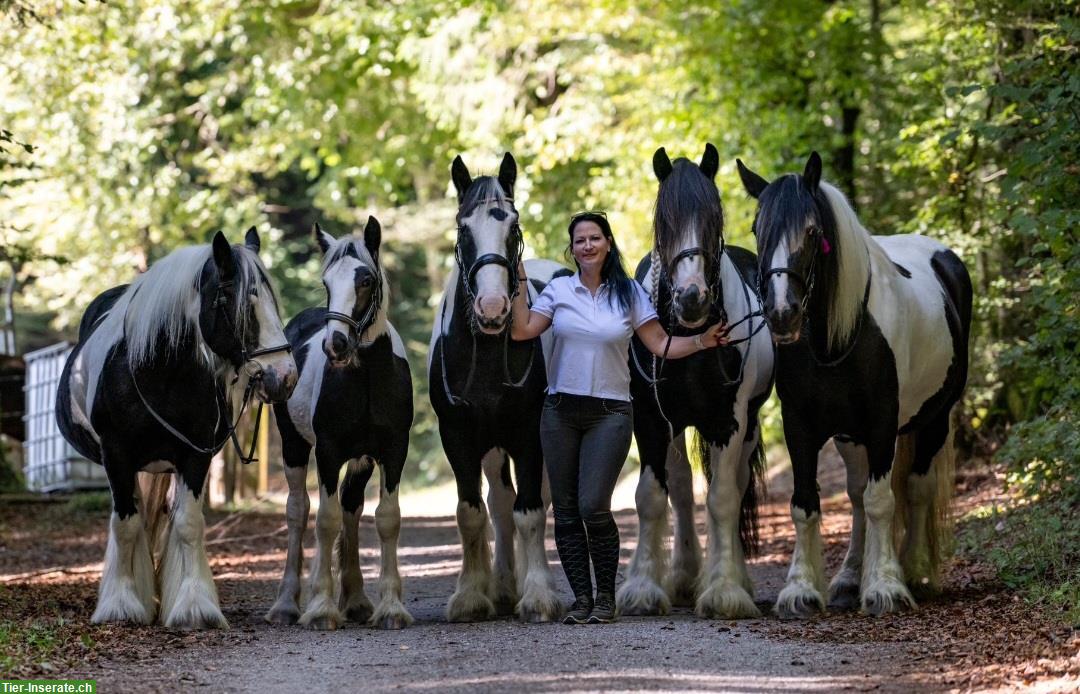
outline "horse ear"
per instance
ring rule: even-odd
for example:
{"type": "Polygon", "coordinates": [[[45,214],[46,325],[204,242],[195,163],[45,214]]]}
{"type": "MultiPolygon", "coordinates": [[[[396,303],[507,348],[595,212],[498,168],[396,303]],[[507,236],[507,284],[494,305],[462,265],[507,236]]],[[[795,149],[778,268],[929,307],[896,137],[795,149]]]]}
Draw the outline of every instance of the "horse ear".
{"type": "Polygon", "coordinates": [[[224,280],[230,279],[235,275],[236,269],[232,248],[222,232],[220,230],[215,233],[212,242],[212,246],[213,258],[218,271],[219,277],[224,280]]]}
{"type": "Polygon", "coordinates": [[[333,245],[334,239],[330,234],[322,230],[320,225],[316,222],[313,226],[312,230],[312,234],[319,247],[324,255],[331,247],[333,245]]]}
{"type": "Polygon", "coordinates": [[[364,242],[367,249],[373,258],[377,257],[381,242],[381,225],[375,217],[369,216],[364,232],[364,242]]]}
{"type": "Polygon", "coordinates": [[[501,163],[499,172],[498,179],[507,197],[513,199],[513,188],[516,181],[517,169],[517,165],[513,156],[508,152],[506,152],[501,163]]]}
{"type": "Polygon", "coordinates": [[[817,190],[820,184],[822,169],[822,161],[820,155],[815,151],[813,151],[807,161],[803,174],[804,180],[810,190],[817,190]]]}
{"type": "Polygon", "coordinates": [[[256,253],[260,252],[261,244],[260,239],[256,226],[251,226],[245,235],[245,246],[256,253]]]}
{"type": "Polygon", "coordinates": [[[736,159],[738,171],[743,184],[748,194],[757,199],[769,184],[769,182],[757,174],[746,167],[740,159],[736,159]]]}
{"type": "Polygon", "coordinates": [[[714,145],[707,143],[699,166],[702,172],[710,179],[714,179],[719,167],[719,155],[714,145]]]}
{"type": "Polygon", "coordinates": [[[660,147],[655,152],[653,158],[653,169],[658,181],[662,183],[672,172],[672,165],[664,147],[660,147]]]}
{"type": "Polygon", "coordinates": [[[459,154],[453,161],[451,169],[452,179],[458,195],[459,203],[463,198],[465,193],[471,185],[473,180],[466,166],[459,154]]]}

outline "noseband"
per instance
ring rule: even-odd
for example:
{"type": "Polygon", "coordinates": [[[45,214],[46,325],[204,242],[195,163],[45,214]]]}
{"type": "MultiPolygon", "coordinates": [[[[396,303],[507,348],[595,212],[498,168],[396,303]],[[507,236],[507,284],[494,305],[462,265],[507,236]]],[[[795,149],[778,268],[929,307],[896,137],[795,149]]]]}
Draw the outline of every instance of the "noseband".
{"type": "Polygon", "coordinates": [[[455,258],[465,291],[471,305],[476,301],[476,275],[482,268],[488,265],[498,265],[504,267],[507,271],[509,279],[509,297],[512,304],[519,291],[517,264],[522,255],[524,248],[523,234],[519,225],[515,222],[511,229],[511,233],[515,247],[512,259],[497,253],[487,253],[478,257],[466,270],[461,253],[460,237],[466,226],[458,225],[458,240],[455,246],[455,258]]]}

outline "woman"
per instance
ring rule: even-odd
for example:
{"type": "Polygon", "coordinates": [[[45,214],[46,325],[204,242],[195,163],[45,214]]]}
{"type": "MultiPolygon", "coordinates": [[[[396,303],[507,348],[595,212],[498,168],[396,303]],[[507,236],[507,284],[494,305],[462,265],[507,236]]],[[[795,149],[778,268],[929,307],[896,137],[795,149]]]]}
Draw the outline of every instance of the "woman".
{"type": "MultiPolygon", "coordinates": [[[[512,337],[516,340],[532,339],[554,326],[554,348],[548,368],[548,392],[541,421],[542,446],[551,487],[555,521],[555,537],[560,559],[576,598],[563,623],[607,623],[615,618],[615,582],[619,557],[619,533],[610,509],[611,496],[629,449],[633,427],[629,388],[628,343],[635,333],[651,352],[674,360],[723,343],[719,323],[696,337],[669,337],[642,287],[627,275],[605,213],[587,212],[573,216],[569,226],[570,248],[578,273],[552,279],[529,310],[524,290],[517,293],[513,303],[512,337]],[[590,559],[597,586],[593,600],[590,559]]],[[[523,266],[518,264],[519,282],[527,282],[523,266]]]]}

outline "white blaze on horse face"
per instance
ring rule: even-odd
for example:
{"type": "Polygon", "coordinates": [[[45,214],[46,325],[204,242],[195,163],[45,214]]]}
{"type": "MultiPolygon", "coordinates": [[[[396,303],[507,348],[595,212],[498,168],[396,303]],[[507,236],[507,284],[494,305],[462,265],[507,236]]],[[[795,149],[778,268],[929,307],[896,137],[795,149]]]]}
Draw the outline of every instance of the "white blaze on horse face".
{"type": "MultiPolygon", "coordinates": [[[[685,290],[695,285],[702,294],[707,291],[708,286],[705,274],[705,260],[702,254],[698,253],[680,259],[672,270],[673,274],[672,281],[676,290],[685,290]]],[[[681,237],[677,253],[681,253],[685,251],[699,246],[697,239],[698,237],[696,229],[692,224],[681,237]]]]}
{"type": "MultiPolygon", "coordinates": [[[[488,254],[507,257],[507,242],[510,231],[516,219],[516,213],[504,211],[494,203],[480,203],[462,223],[469,228],[476,248],[476,259],[488,254]],[[503,214],[491,214],[497,210],[503,214]]],[[[490,324],[499,322],[509,314],[510,300],[507,290],[509,277],[507,269],[499,264],[490,263],[479,269],[475,276],[475,291],[476,297],[473,309],[482,322],[490,324]]],[[[466,266],[465,273],[470,270],[466,266]]]]}
{"type": "MultiPolygon", "coordinates": [[[[256,362],[264,376],[259,390],[274,390],[274,392],[262,392],[263,396],[277,400],[285,400],[292,391],[298,378],[298,370],[291,352],[286,350],[280,350],[254,357],[252,361],[256,362]]],[[[264,282],[260,287],[257,294],[250,297],[258,326],[258,344],[256,349],[270,349],[288,345],[270,286],[264,282]]]]}
{"type": "MultiPolygon", "coordinates": [[[[768,284],[769,284],[767,304],[771,302],[770,310],[780,313],[786,311],[788,307],[789,275],[781,272],[773,274],[769,277],[768,284]]],[[[791,252],[788,246],[788,238],[782,238],[774,250],[769,268],[773,269],[790,267],[790,260],[791,252]]]]}
{"type": "MultiPolygon", "coordinates": [[[[329,267],[323,275],[323,279],[328,295],[328,311],[353,316],[357,298],[355,280],[356,271],[363,265],[359,259],[348,256],[344,256],[329,267]]],[[[343,333],[346,337],[350,335],[351,326],[340,319],[334,318],[328,318],[324,332],[323,345],[324,350],[329,350],[332,345],[332,337],[335,331],[343,333]]]]}

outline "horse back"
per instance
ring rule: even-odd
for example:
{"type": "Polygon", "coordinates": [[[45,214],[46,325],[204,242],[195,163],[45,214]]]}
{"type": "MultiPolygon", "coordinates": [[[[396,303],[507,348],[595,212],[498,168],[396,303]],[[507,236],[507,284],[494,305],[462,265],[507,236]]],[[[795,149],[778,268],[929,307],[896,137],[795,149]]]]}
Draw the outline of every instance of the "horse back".
{"type": "Polygon", "coordinates": [[[128,288],[129,284],[123,284],[109,289],[98,295],[87,308],[80,322],[78,337],[80,343],[84,342],[92,333],[94,328],[101,318],[105,315],[128,288]]]}

